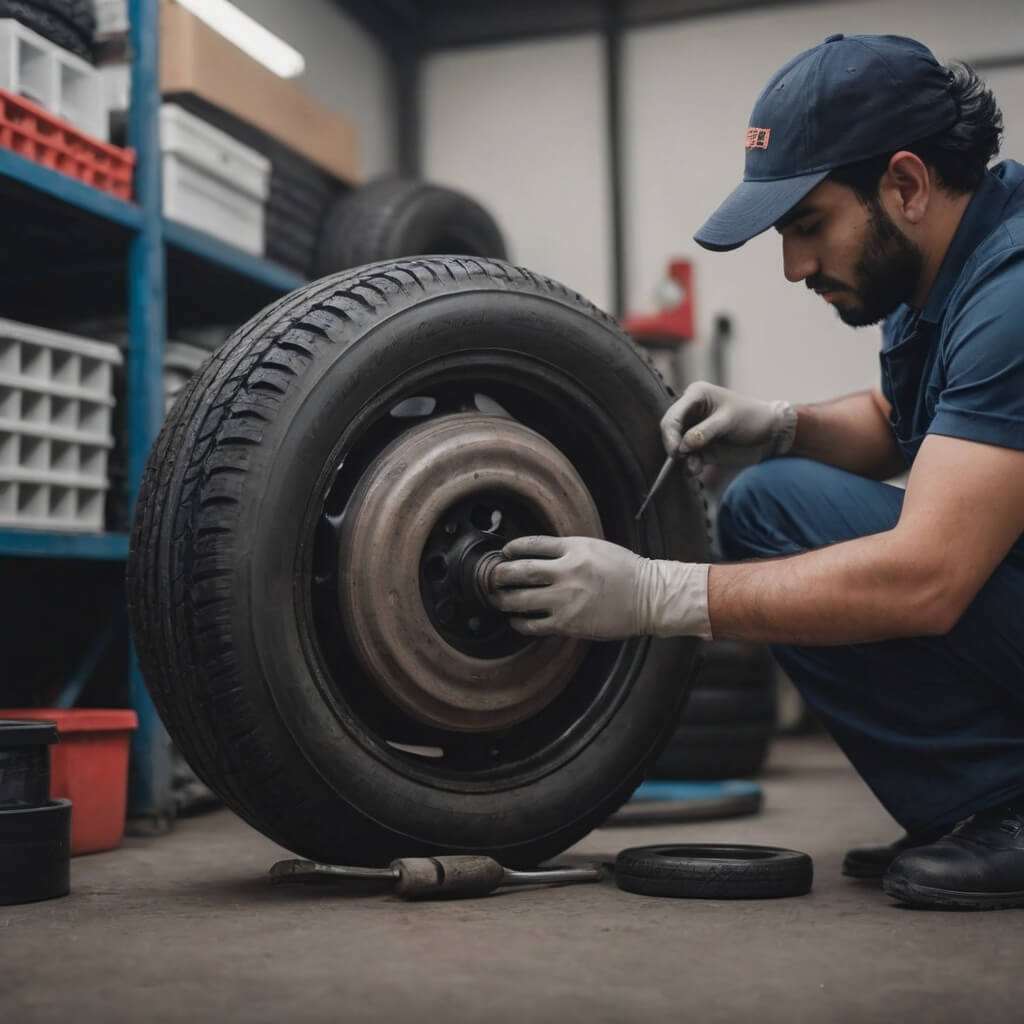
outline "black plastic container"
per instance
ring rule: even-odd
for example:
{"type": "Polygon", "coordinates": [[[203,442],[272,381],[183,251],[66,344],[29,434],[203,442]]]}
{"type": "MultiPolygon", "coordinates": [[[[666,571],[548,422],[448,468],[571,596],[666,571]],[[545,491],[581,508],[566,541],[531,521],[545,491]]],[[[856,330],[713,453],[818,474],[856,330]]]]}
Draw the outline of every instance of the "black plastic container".
{"type": "Polygon", "coordinates": [[[0,810],[37,807],[47,803],[50,796],[50,772],[49,745],[59,742],[57,726],[53,723],[45,721],[17,721],[0,719],[0,810]]]}
{"type": "Polygon", "coordinates": [[[65,799],[45,803],[40,807],[0,810],[0,905],[28,903],[67,895],[70,889],[70,850],[71,802],[65,799]]]}

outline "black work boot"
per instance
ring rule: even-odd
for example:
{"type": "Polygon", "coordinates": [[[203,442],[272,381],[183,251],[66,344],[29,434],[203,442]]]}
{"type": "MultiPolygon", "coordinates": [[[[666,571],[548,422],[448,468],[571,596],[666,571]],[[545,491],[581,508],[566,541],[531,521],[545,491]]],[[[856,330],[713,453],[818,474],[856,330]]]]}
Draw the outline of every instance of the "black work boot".
{"type": "Polygon", "coordinates": [[[1024,907],[1024,801],[1016,801],[1012,804],[978,813],[935,842],[903,851],[892,863],[883,878],[883,890],[895,899],[914,906],[979,910],[1024,907]]]}
{"type": "Polygon", "coordinates": [[[862,845],[851,848],[845,855],[842,865],[842,874],[849,877],[864,879],[881,879],[894,859],[903,852],[935,841],[943,835],[944,831],[925,834],[906,834],[901,838],[887,845],[862,845]]]}

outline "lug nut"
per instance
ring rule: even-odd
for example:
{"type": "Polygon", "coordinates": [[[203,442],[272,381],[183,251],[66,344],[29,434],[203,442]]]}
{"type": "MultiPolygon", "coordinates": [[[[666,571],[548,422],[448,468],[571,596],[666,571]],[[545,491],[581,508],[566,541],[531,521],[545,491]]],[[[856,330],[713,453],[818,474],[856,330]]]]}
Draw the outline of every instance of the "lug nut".
{"type": "Polygon", "coordinates": [[[476,566],[474,576],[474,588],[476,596],[481,604],[490,605],[492,595],[496,588],[492,586],[491,577],[495,568],[501,563],[507,560],[501,550],[493,550],[485,553],[479,560],[476,566]]]}

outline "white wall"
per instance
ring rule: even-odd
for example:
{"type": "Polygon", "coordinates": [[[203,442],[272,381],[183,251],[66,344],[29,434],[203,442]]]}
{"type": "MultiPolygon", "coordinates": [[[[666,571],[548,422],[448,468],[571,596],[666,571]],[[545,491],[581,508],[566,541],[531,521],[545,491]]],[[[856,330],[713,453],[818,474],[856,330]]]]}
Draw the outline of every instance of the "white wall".
{"type": "Polygon", "coordinates": [[[476,197],[494,214],[507,238],[511,259],[569,285],[603,307],[610,303],[611,277],[609,206],[607,192],[601,41],[595,34],[564,39],[496,46],[435,55],[424,66],[423,110],[424,176],[461,189],[476,197]]]}
{"type": "MultiPolygon", "coordinates": [[[[712,16],[629,31],[625,48],[625,174],[629,309],[652,310],[654,291],[671,256],[694,259],[700,341],[692,364],[701,369],[713,314],[730,313],[736,330],[729,363],[731,385],[759,396],[814,401],[876,384],[878,330],[851,330],[802,286],[790,286],[782,276],[779,241],[773,232],[730,254],[705,253],[690,237],[742,175],[744,131],[753,102],[771,73],[791,56],[834,32],[887,32],[913,35],[930,45],[940,60],[1024,53],[1024,3],[1017,0],[848,0],[712,16]]],[[[510,241],[514,259],[566,282],[606,308],[610,301],[610,257],[601,50],[597,37],[584,37],[439,54],[427,63],[424,101],[425,173],[475,194],[496,213],[510,241]]],[[[989,74],[1008,123],[1004,153],[1024,160],[1024,69],[989,74]]]]}
{"type": "Polygon", "coordinates": [[[393,170],[397,160],[395,134],[396,119],[394,86],[388,57],[374,38],[331,0],[232,0],[236,5],[302,53],[306,61],[306,71],[294,80],[313,98],[336,111],[356,125],[360,168],[365,177],[393,170]]]}
{"type": "MultiPolygon", "coordinates": [[[[833,310],[800,285],[792,286],[782,277],[780,241],[772,231],[731,253],[705,253],[689,237],[742,177],[744,132],[754,100],[772,72],[794,54],[833,33],[882,32],[911,35],[927,43],[941,60],[1024,52],[1024,5],[1018,0],[863,0],[737,13],[633,31],[628,38],[625,64],[628,186],[627,225],[631,307],[649,304],[667,258],[674,254],[694,258],[699,322],[705,339],[714,313],[731,313],[736,331],[729,362],[731,386],[761,396],[813,401],[877,383],[878,329],[852,330],[839,322],[833,310]]],[[[991,74],[1008,126],[1004,152],[1024,159],[1024,70],[991,74]]]]}

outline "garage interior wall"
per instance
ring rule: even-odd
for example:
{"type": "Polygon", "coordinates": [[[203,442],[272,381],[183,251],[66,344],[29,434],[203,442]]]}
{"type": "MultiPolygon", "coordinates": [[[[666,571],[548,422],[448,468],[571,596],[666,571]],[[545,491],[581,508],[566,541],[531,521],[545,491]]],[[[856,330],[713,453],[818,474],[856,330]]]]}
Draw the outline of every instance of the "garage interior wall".
{"type": "MultiPolygon", "coordinates": [[[[715,314],[729,314],[735,331],[727,358],[729,385],[754,395],[812,402],[877,384],[879,333],[875,327],[854,331],[839,322],[830,307],[782,277],[780,244],[772,231],[733,253],[707,254],[690,240],[693,232],[742,175],[744,131],[754,99],[771,73],[792,55],[833,33],[884,32],[920,37],[943,61],[1024,54],[1024,22],[1020,0],[868,0],[745,11],[628,30],[624,45],[624,178],[628,309],[652,312],[655,293],[670,257],[694,260],[699,339],[690,361],[694,374],[707,372],[707,340],[715,314]]],[[[567,283],[607,309],[610,304],[610,250],[600,40],[579,37],[440,53],[430,58],[424,77],[424,173],[477,195],[494,211],[508,236],[514,259],[567,283]]],[[[1024,65],[981,73],[995,91],[1007,122],[1003,154],[1024,160],[1024,65]]]]}
{"type": "Polygon", "coordinates": [[[376,39],[331,0],[234,0],[234,4],[301,52],[306,62],[305,73],[293,80],[316,100],[335,110],[355,124],[357,130],[359,161],[363,175],[368,178],[394,169],[396,161],[396,102],[392,68],[388,56],[376,39]]]}
{"type": "Polygon", "coordinates": [[[510,259],[563,282],[605,309],[611,304],[611,223],[608,195],[602,40],[596,33],[535,42],[496,45],[437,54],[427,59],[423,72],[422,103],[423,174],[430,179],[465,190],[493,212],[507,239],[510,259]]]}

